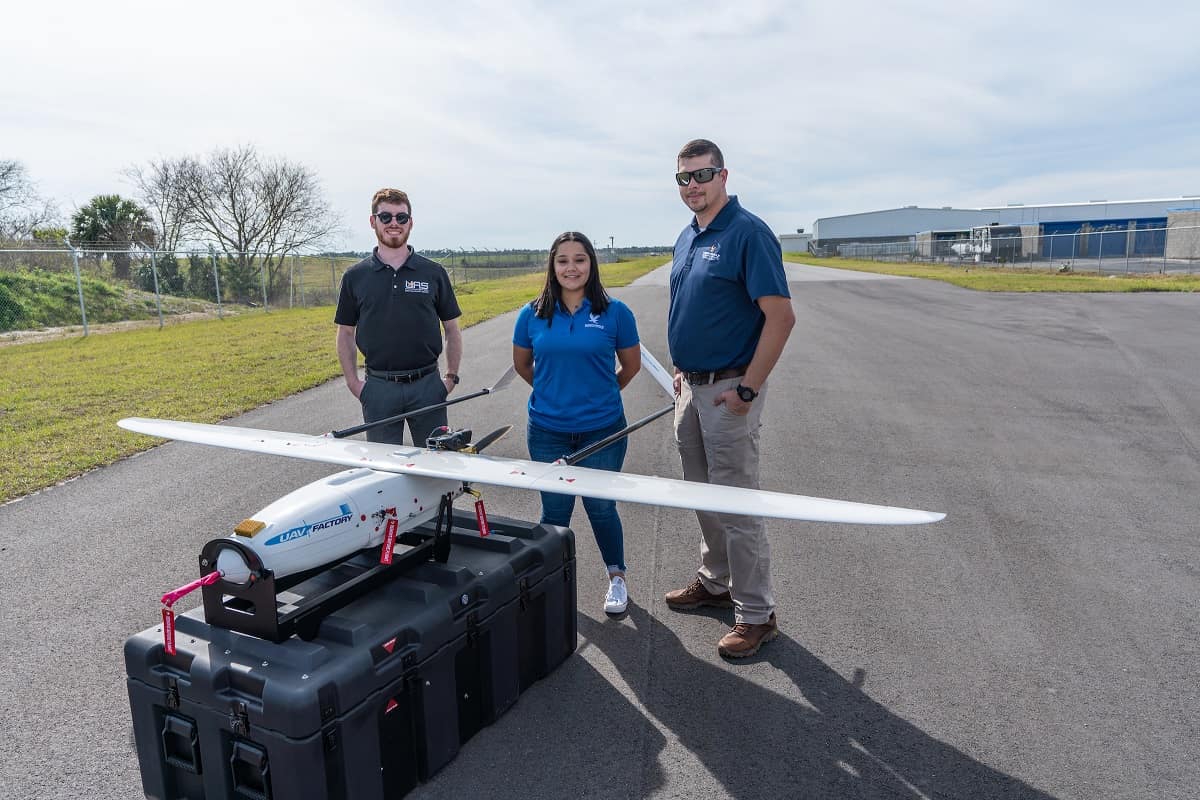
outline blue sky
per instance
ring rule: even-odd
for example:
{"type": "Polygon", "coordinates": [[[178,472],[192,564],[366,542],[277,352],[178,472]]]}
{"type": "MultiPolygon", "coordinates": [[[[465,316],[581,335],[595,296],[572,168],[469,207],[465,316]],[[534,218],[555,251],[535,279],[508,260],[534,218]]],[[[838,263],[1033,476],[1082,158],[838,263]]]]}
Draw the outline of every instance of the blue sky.
{"type": "Polygon", "coordinates": [[[133,193],[121,169],[156,158],[206,154],[214,148],[253,144],[262,153],[303,163],[316,172],[346,231],[337,248],[366,249],[374,242],[366,223],[370,194],[382,185],[403,188],[413,197],[416,247],[545,247],[560,231],[573,228],[618,245],[669,244],[689,218],[671,180],[679,147],[694,136],[713,139],[725,150],[730,190],[780,234],[810,227],[817,217],[907,205],[956,206],[1156,198],[1200,193],[1200,3],[1034,2],[667,2],[343,2],[83,2],[61,0],[7,9],[0,39],[0,157],[21,160],[40,190],[68,214],[97,193],[133,193]]]}

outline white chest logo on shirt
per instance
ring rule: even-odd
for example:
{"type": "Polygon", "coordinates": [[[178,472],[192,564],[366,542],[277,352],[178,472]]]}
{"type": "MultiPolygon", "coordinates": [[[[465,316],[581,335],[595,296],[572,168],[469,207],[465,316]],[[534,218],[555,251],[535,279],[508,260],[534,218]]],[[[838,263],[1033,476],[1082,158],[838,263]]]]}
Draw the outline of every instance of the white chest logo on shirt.
{"type": "Polygon", "coordinates": [[[719,243],[715,243],[702,252],[702,259],[715,262],[720,260],[719,249],[719,243]]]}
{"type": "Polygon", "coordinates": [[[430,282],[414,280],[405,280],[404,289],[406,293],[419,293],[430,294],[430,282]]]}
{"type": "Polygon", "coordinates": [[[589,313],[588,321],[585,325],[586,328],[595,328],[603,330],[605,326],[601,323],[599,314],[589,313]]]}

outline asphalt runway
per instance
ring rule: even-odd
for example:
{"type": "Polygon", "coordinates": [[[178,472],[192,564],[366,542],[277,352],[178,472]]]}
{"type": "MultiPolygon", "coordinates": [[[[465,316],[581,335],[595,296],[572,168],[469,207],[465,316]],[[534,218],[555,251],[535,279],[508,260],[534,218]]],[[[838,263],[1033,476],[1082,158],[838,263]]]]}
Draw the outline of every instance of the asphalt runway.
{"type": "MultiPolygon", "coordinates": [[[[788,265],[798,323],[771,383],[764,429],[763,488],[948,512],[946,521],[931,526],[888,528],[770,521],[781,636],[748,662],[726,663],[714,651],[730,612],[679,614],[665,609],[662,594],[692,579],[699,533],[690,512],[623,504],[632,608],[622,621],[603,615],[604,567],[578,508],[579,652],[464,746],[458,758],[411,798],[571,798],[1195,798],[1200,784],[1200,542],[1200,294],[1079,295],[974,293],[945,284],[788,265]]],[[[158,622],[158,595],[195,577],[200,546],[275,498],[336,468],[173,442],[0,509],[0,798],[141,797],[128,716],[122,641],[158,622]]],[[[315,433],[356,423],[356,402],[338,381],[244,414],[235,424],[315,433]]],[[[482,433],[509,422],[517,427],[490,452],[524,457],[525,390],[520,387],[456,407],[451,420],[482,433]]],[[[490,385],[508,362],[512,313],[467,330],[463,390],[490,385]]],[[[666,289],[661,271],[614,293],[634,308],[645,343],[665,360],[666,289]]],[[[636,433],[625,466],[631,472],[679,476],[668,420],[636,433]]],[[[532,492],[484,488],[490,513],[535,520],[540,504],[532,492]]],[[[639,376],[624,394],[631,421],[665,403],[650,377],[639,376]]]]}

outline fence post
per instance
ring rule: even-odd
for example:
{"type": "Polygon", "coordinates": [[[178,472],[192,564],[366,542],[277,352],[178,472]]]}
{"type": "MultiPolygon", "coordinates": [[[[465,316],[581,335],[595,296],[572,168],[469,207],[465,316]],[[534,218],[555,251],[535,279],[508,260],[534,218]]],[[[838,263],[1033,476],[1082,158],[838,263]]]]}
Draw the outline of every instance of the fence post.
{"type": "Polygon", "coordinates": [[[88,336],[89,331],[88,326],[83,292],[78,257],[78,250],[72,245],[68,236],[65,241],[72,254],[74,270],[76,279],[79,302],[84,333],[84,337],[88,336]]]}
{"type": "Polygon", "coordinates": [[[288,308],[290,309],[294,308],[295,284],[295,267],[296,257],[294,253],[293,255],[289,269],[289,301],[288,308]]]}
{"type": "Polygon", "coordinates": [[[153,281],[156,303],[156,308],[159,321],[160,331],[164,326],[164,322],[161,304],[161,296],[159,280],[157,273],[155,251],[150,248],[146,248],[150,255],[153,281]]]}
{"type": "Polygon", "coordinates": [[[260,261],[260,279],[263,301],[264,312],[269,311],[268,303],[267,284],[267,270],[264,263],[260,261]]]}
{"type": "Polygon", "coordinates": [[[221,302],[221,292],[219,282],[219,269],[214,247],[210,243],[209,248],[210,258],[212,263],[216,297],[216,302],[218,306],[218,318],[223,320],[223,310],[221,302]]]}

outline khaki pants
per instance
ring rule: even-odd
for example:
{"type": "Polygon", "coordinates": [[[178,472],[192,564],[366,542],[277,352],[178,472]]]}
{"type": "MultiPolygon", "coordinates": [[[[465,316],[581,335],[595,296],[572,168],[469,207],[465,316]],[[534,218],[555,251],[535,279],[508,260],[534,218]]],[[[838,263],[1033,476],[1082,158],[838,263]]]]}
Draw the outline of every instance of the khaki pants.
{"type": "MultiPolygon", "coordinates": [[[[738,384],[738,377],[693,387],[683,380],[675,408],[675,436],[685,480],[758,489],[759,485],[759,426],[767,391],[765,383],[746,416],[735,415],[723,404],[714,407],[713,398],[738,384]]],[[[715,594],[729,590],[734,601],[736,621],[754,624],[766,623],[774,608],[770,571],[770,553],[764,518],[697,511],[702,534],[701,559],[698,575],[707,590],[715,594]]]]}

